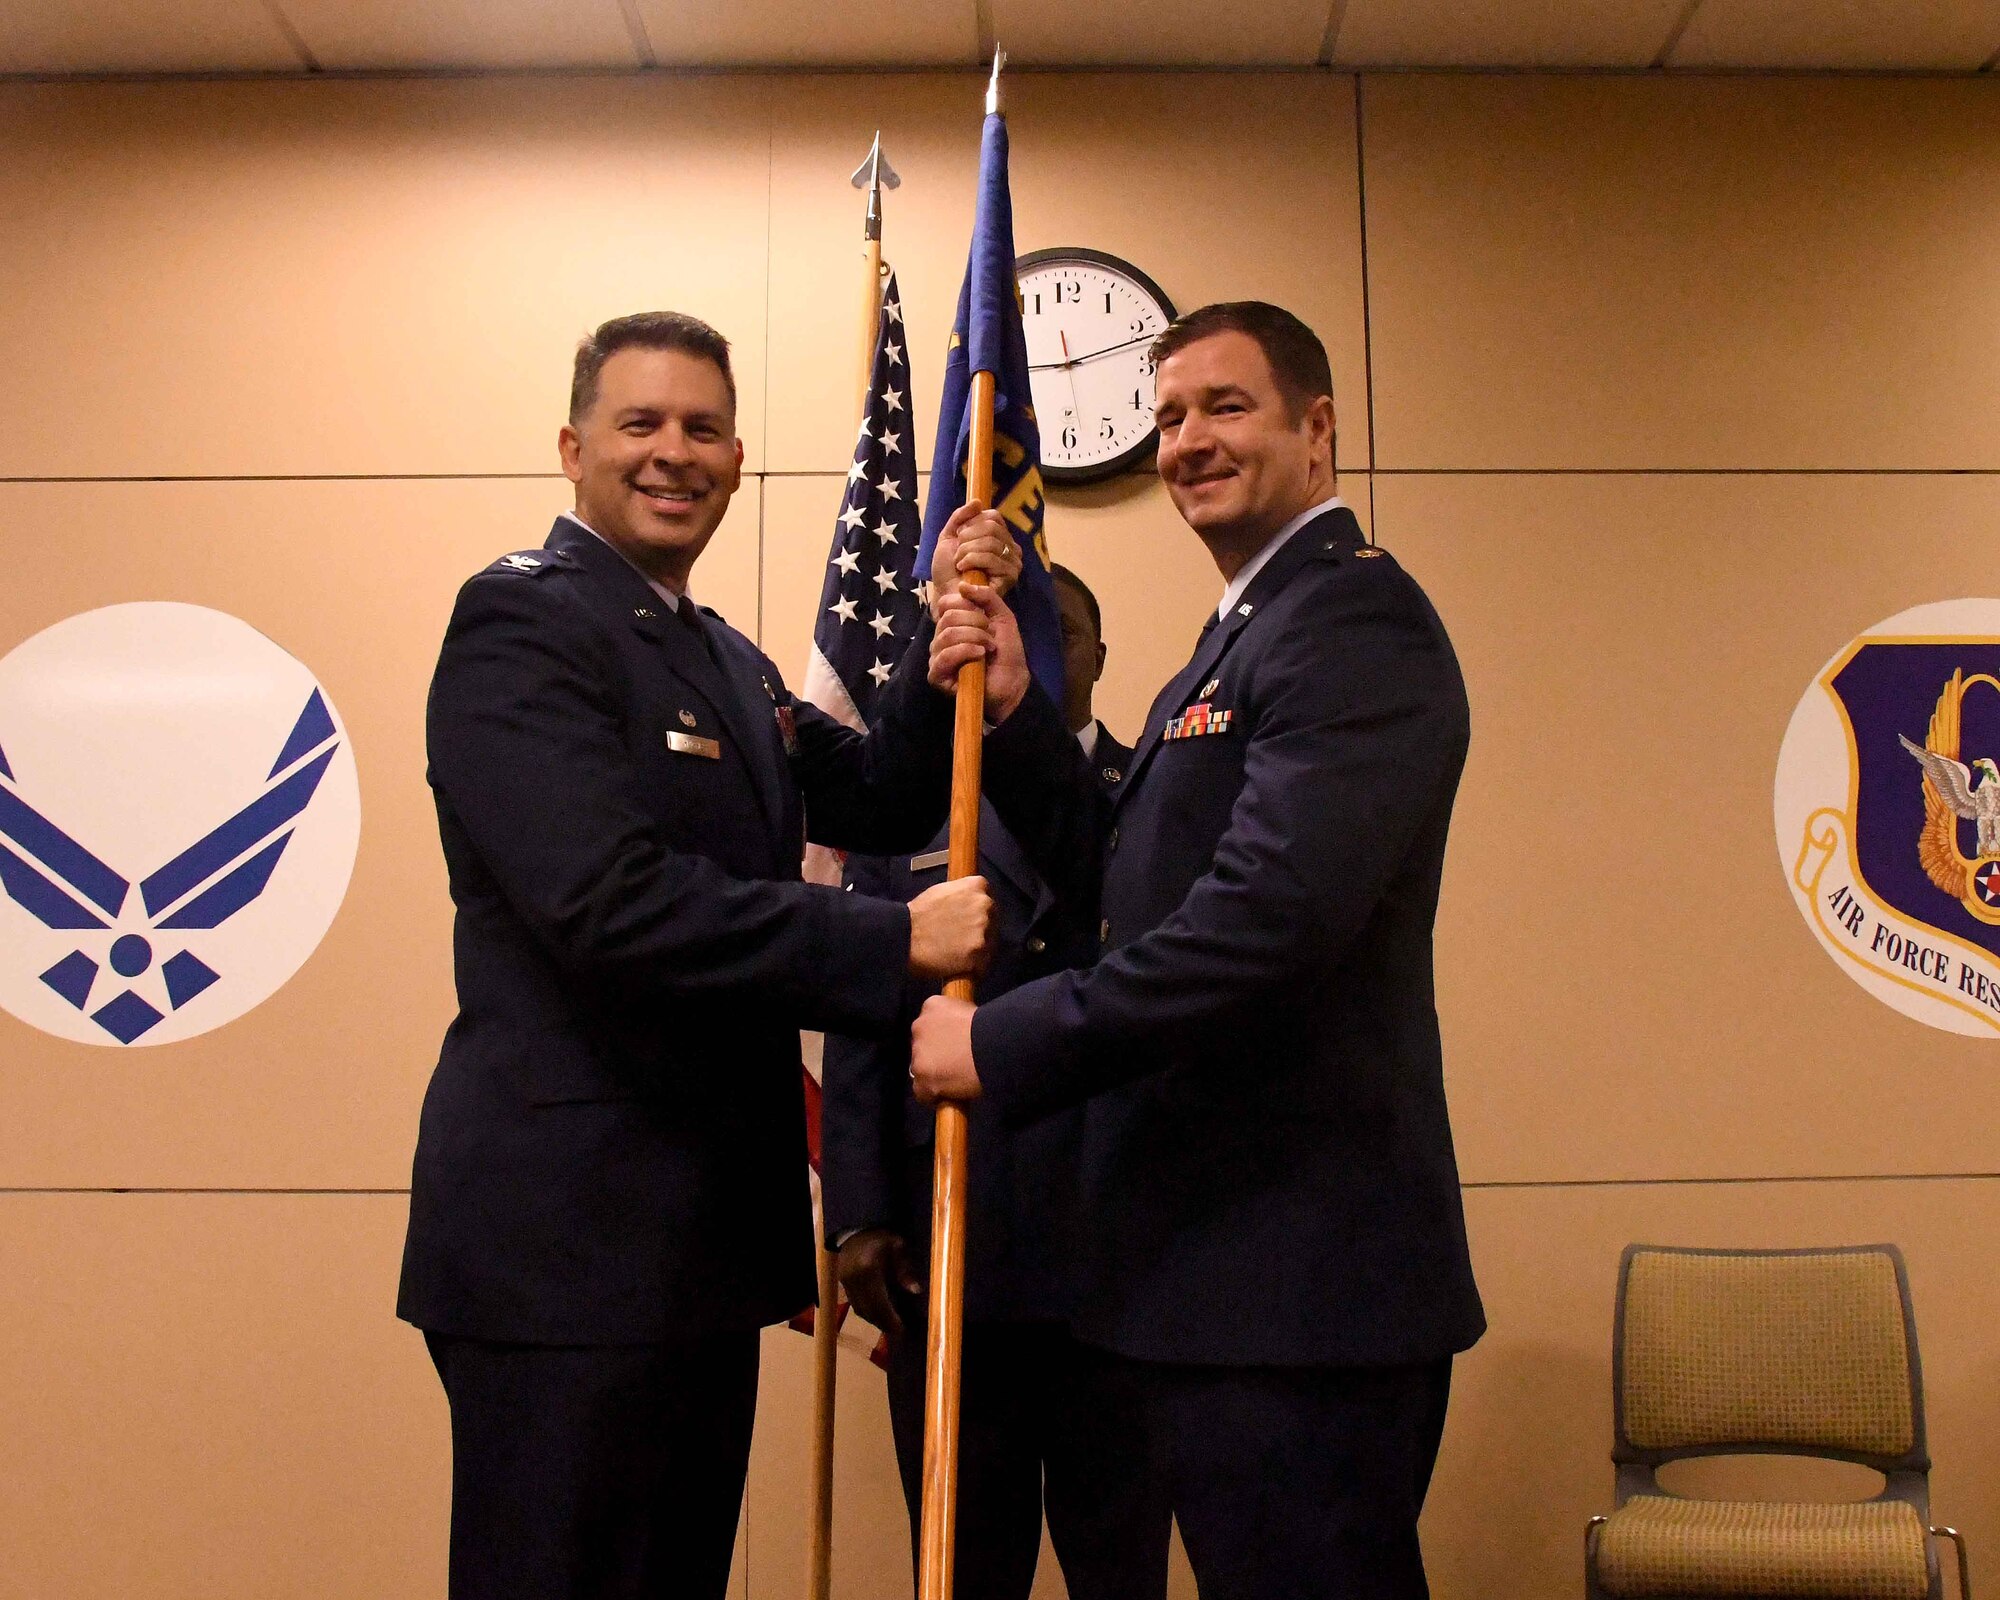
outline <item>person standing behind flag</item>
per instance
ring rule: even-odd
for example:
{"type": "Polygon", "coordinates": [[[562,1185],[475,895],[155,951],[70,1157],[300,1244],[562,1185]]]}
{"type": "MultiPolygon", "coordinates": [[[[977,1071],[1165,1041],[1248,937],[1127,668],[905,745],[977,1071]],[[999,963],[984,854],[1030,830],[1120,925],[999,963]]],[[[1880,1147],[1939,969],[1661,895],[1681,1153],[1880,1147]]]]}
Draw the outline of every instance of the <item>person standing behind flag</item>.
{"type": "MultiPolygon", "coordinates": [[[[943,811],[951,705],[924,685],[920,647],[884,692],[876,737],[865,738],[793,697],[756,645],[687,597],[689,578],[741,480],[728,342],[693,317],[648,312],[603,323],[578,349],[559,453],[576,495],[541,547],[502,556],[461,588],[432,682],[427,721],[430,774],[455,910],[454,955],[459,1004],[422,1106],[398,1313],[423,1329],[450,1405],[453,1453],[449,1590],[455,1600],[602,1600],[670,1594],[721,1600],[729,1571],[755,1410],[760,1326],[784,1320],[814,1296],[798,1028],[893,1026],[910,977],[934,980],[979,962],[990,906],[976,877],[903,907],[800,882],[801,841],[890,850],[928,837],[943,811]]],[[[1011,567],[1011,539],[991,526],[970,536],[982,570],[1011,567]]]]}
{"type": "Polygon", "coordinates": [[[1097,964],[1035,981],[977,1007],[934,996],[913,1030],[913,1076],[920,1098],[978,1099],[1017,1121],[1087,1101],[1083,1156],[1087,1244],[1075,1330],[1099,1355],[1098,1426],[1123,1438],[1136,1470],[1162,1471],[1200,1592],[1233,1600],[1415,1600],[1427,1594],[1417,1526],[1443,1429],[1452,1360],[1483,1332],[1446,1112],[1431,944],[1448,829],[1470,732],[1466,690],[1444,626],[1416,583],[1362,533],[1335,491],[1332,382],[1323,345],[1296,316],[1256,301],[1209,306],[1180,318],[1154,343],[1160,478],[1226,583],[1189,663],[1154,702],[1125,781],[1108,801],[1029,674],[1005,605],[972,588],[940,619],[930,671],[939,684],[989,645],[987,792],[1041,869],[1098,919],[1097,964]]]}
{"type": "MultiPolygon", "coordinates": [[[[1103,1450],[1080,1351],[1068,1332],[1081,1113],[1071,1110],[1016,1131],[975,1103],[969,1120],[966,1333],[961,1382],[956,1600],[1028,1600],[1038,1560],[1044,1515],[1070,1600],[1159,1600],[1165,1593],[1170,1516],[1162,1495],[1103,1450]]],[[[838,1245],[841,1282],[855,1308],[888,1335],[887,1383],[894,1442],[917,1553],[923,1463],[926,1301],[917,1266],[930,1251],[933,1116],[913,1100],[907,1032],[898,1039],[827,1035],[823,1059],[823,1187],[828,1237],[838,1245]]],[[[979,867],[995,898],[995,954],[978,990],[983,1000],[1087,958],[1094,943],[1057,902],[989,806],[982,808],[979,867]]],[[[1129,754],[1092,715],[1092,692],[1105,660],[1097,602],[1080,579],[1059,566],[1053,572],[1062,619],[1067,724],[1108,789],[1116,788],[1129,754]]],[[[948,833],[916,857],[849,857],[846,882],[857,892],[906,901],[944,878],[948,833]]]]}

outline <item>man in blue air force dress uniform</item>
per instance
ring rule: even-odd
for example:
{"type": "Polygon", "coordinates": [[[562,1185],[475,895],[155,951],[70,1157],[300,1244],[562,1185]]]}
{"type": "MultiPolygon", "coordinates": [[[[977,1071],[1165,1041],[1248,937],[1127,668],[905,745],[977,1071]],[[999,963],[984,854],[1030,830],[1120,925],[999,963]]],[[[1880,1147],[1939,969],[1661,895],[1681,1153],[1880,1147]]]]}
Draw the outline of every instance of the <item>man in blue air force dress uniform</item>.
{"type": "Polygon", "coordinates": [[[723,1595],[755,1410],[759,1327],[794,1315],[815,1293],[797,1029],[885,1029],[905,1013],[907,981],[936,979],[979,959],[989,909],[979,879],[917,897],[907,907],[799,882],[804,836],[880,852],[928,838],[945,808],[951,706],[923,683],[923,626],[867,740],[795,700],[753,643],[685,598],[689,574],[741,478],[726,341],[695,319],[654,312],[607,323],[580,347],[560,455],[577,497],[541,549],[504,556],[461,589],[432,684],[428,715],[430,769],[453,900],[458,1009],[423,1104],[398,1312],[424,1330],[450,1404],[454,1456],[450,1583],[454,1599],[723,1595]]]}
{"type": "MultiPolygon", "coordinates": [[[[1160,1600],[1165,1591],[1170,1513],[1147,1479],[1125,1480],[1121,1463],[1097,1454],[1107,1442],[1079,1385],[1082,1353],[1069,1336],[1081,1112],[1073,1108],[1015,1130],[977,1101],[969,1109],[966,1328],[962,1372],[955,1594],[959,1600],[1028,1600],[1040,1551],[1045,1503],[1050,1534],[1071,1600],[1160,1600]]],[[[887,1382],[894,1441],[911,1523],[913,1555],[920,1535],[928,1302],[920,1290],[930,1251],[934,1114],[910,1094],[908,1034],[878,1039],[828,1035],[823,1058],[823,1190],[828,1237],[838,1242],[841,1280],[857,1310],[890,1335],[887,1382]]],[[[979,866],[994,898],[995,954],[978,992],[985,999],[1090,957],[1094,945],[987,805],[982,807],[979,866]]],[[[1092,715],[1092,690],[1105,662],[1099,607],[1080,579],[1060,566],[1053,571],[1064,655],[1064,722],[1107,791],[1116,790],[1129,754],[1092,715]]],[[[855,891],[904,901],[945,877],[948,829],[917,856],[849,858],[846,879],[855,891]]]]}
{"type": "Polygon", "coordinates": [[[1109,799],[1026,674],[1005,607],[947,611],[933,647],[933,677],[991,642],[987,793],[1047,877],[1093,907],[1101,952],[1094,966],[1035,980],[977,1007],[933,997],[914,1028],[914,1077],[923,1096],[975,1097],[1017,1122],[1083,1103],[1084,1244],[1075,1333],[1098,1352],[1097,1415],[1165,1485],[1205,1600],[1426,1595],[1416,1524],[1442,1432],[1452,1357],[1482,1333],[1446,1111],[1433,987],[1432,934],[1451,810],[1468,743],[1468,701],[1446,631],[1416,583],[1362,534],[1334,492],[1331,382],[1323,346],[1301,322],[1272,306],[1240,302],[1190,313],[1154,345],[1160,474],[1183,517],[1210,549],[1227,587],[1188,664],[1155,701],[1124,781],[1109,799]]]}

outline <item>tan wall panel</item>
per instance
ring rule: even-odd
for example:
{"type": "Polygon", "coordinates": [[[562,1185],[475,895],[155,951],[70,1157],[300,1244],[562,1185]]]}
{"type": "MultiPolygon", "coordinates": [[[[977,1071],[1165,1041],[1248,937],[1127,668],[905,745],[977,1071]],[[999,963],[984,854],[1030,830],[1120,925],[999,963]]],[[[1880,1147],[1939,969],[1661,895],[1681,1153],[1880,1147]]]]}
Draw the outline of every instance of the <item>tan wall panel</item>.
{"type": "MultiPolygon", "coordinates": [[[[132,600],[174,600],[217,608],[255,625],[307,665],[324,685],[352,735],[362,788],[362,840],[344,906],[317,952],[285,987],[238,1021],[186,1042],[132,1050],[63,1042],[0,1013],[0,1185],[397,1186],[407,1184],[419,1101],[451,1010],[450,911],[424,763],[423,705],[436,653],[458,584],[503,552],[539,545],[570,490],[560,478],[490,482],[0,485],[0,535],[37,578],[0,590],[0,651],[79,611],[132,600]],[[59,563],[34,556],[43,541],[64,551],[59,563]]],[[[726,611],[755,615],[757,502],[753,482],[697,570],[697,592],[726,611]]]]}
{"type": "MultiPolygon", "coordinates": [[[[1216,299],[1265,298],[1285,304],[1314,326],[1328,346],[1342,408],[1341,461],[1357,469],[1367,464],[1365,366],[1352,79],[1319,75],[1031,75],[1012,79],[1007,92],[1016,247],[1020,251],[1079,244],[1119,254],[1149,273],[1182,310],[1216,299]],[[1189,167],[1179,135],[1188,126],[1228,126],[1232,148],[1257,154],[1232,163],[1225,182],[1189,167]]],[[[913,351],[919,466],[929,467],[944,351],[965,266],[978,164],[982,88],[972,74],[934,77],[791,79],[775,103],[772,176],[770,468],[779,471],[839,471],[850,461],[859,404],[860,198],[845,182],[877,128],[905,184],[884,198],[884,255],[898,270],[913,351]]]]}
{"type": "Polygon", "coordinates": [[[1396,76],[1368,79],[1364,93],[1378,461],[1389,467],[1989,467],[2000,465],[2000,310],[1990,266],[2000,246],[2000,96],[1974,82],[1396,76]]]}
{"type": "Polygon", "coordinates": [[[11,1288],[0,1340],[9,1468],[0,1487],[0,1598],[13,1600],[253,1600],[313,1596],[411,1600],[444,1592],[449,1455],[447,1409],[419,1334],[392,1317],[406,1206],[401,1196],[12,1195],[0,1196],[0,1271],[11,1288]]]}
{"type": "Polygon", "coordinates": [[[1916,603],[1983,591],[1978,557],[2000,534],[2000,482],[1966,477],[1377,477],[1377,534],[1425,584],[1455,638],[1470,686],[1474,737],[1448,858],[1438,949],[1440,1001],[1461,1168],[1468,1180],[1987,1171],[2000,1133],[2000,1088],[1992,1043],[1930,1030],[1875,1000],[1836,968],[1794,909],[1772,827],[1772,790],[1779,746],[1794,706],[1827,659],[1860,629],[1916,603]]]}
{"type": "MultiPolygon", "coordinates": [[[[1612,1508],[1610,1338],[1618,1253],[1627,1242],[1763,1248],[1892,1241],[1907,1254],[1926,1389],[1936,1519],[1967,1530],[1976,1556],[2000,1537],[2000,1473],[1989,1444],[2000,1424],[2000,1366],[1990,1333],[2000,1312],[2000,1282],[1990,1270],[1990,1242],[2000,1222],[2000,1184],[1978,1181],[1683,1185],[1486,1191],[1467,1195],[1474,1258],[1492,1329],[1455,1367],[1452,1406],[1423,1528],[1432,1587],[1441,1600],[1532,1600],[1579,1592],[1584,1522],[1612,1508]]],[[[1684,1492],[1754,1497],[1790,1493],[1832,1497],[1852,1493],[1850,1474],[1703,1468],[1681,1479],[1684,1492]]]]}
{"type": "Polygon", "coordinates": [[[665,305],[707,317],[737,343],[743,429],[754,469],[761,451],[768,145],[760,80],[615,78],[0,87],[0,142],[36,153],[0,171],[0,209],[16,221],[0,250],[0,337],[14,375],[0,404],[0,476],[537,472],[549,467],[575,341],[604,317],[665,305]]]}

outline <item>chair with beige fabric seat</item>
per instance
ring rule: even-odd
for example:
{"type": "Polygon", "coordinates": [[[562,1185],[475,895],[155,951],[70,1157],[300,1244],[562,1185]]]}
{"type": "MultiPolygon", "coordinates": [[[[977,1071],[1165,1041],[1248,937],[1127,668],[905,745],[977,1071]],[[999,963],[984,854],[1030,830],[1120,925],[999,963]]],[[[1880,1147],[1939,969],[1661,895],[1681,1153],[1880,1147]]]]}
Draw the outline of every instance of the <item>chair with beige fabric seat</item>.
{"type": "Polygon", "coordinates": [[[1614,1337],[1614,1451],[1617,1511],[1592,1519],[1586,1535],[1586,1587],[1591,1600],[1738,1600],[1779,1596],[1810,1600],[1940,1600],[1943,1592],[1933,1535],[1954,1541],[1960,1594],[1970,1599],[1965,1547],[1955,1529],[1931,1527],[1921,1378],[1905,1264],[1894,1245],[1783,1251],[1726,1251],[1631,1245],[1621,1259],[1614,1337]],[[1885,1475],[1885,1490],[1873,1500],[1831,1503],[1702,1500],[1674,1495],[1658,1484],[1657,1469],[1675,1460],[1720,1454],[1803,1455],[1859,1463],[1885,1475]]]}

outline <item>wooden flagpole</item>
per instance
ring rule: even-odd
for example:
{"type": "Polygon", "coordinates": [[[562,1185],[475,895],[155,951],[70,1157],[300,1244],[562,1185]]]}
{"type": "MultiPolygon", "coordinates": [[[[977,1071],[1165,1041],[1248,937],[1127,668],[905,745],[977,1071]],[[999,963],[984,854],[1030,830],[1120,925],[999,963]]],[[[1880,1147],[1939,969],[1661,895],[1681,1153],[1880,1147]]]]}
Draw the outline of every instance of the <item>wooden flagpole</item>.
{"type": "MultiPolygon", "coordinates": [[[[825,1238],[823,1205],[816,1200],[814,1218],[818,1292],[813,1341],[813,1429],[809,1477],[810,1511],[808,1562],[808,1600],[829,1600],[831,1579],[833,1480],[839,1325],[836,1259],[825,1238]]],[[[882,290],[881,187],[896,187],[900,181],[882,154],[879,130],[869,154],[851,180],[868,191],[864,227],[864,289],[860,352],[861,421],[866,421],[882,290]]],[[[822,1141],[822,1193],[825,1148],[822,1141]]]]}
{"type": "MultiPolygon", "coordinates": [[[[967,1119],[963,1105],[941,1101],[936,1110],[923,1491],[918,1582],[919,1600],[951,1600],[954,1580],[966,1229],[967,1119]]],[[[985,661],[967,662],[958,672],[949,825],[948,878],[958,879],[977,873],[984,724],[985,661]]],[[[990,370],[972,373],[966,472],[966,502],[992,503],[995,376],[990,370]]],[[[987,115],[998,113],[1002,54],[996,50],[986,103],[987,115]]],[[[943,992],[952,999],[974,1000],[973,978],[951,979],[943,992]]],[[[962,583],[984,584],[985,574],[966,571],[962,583]]]]}

